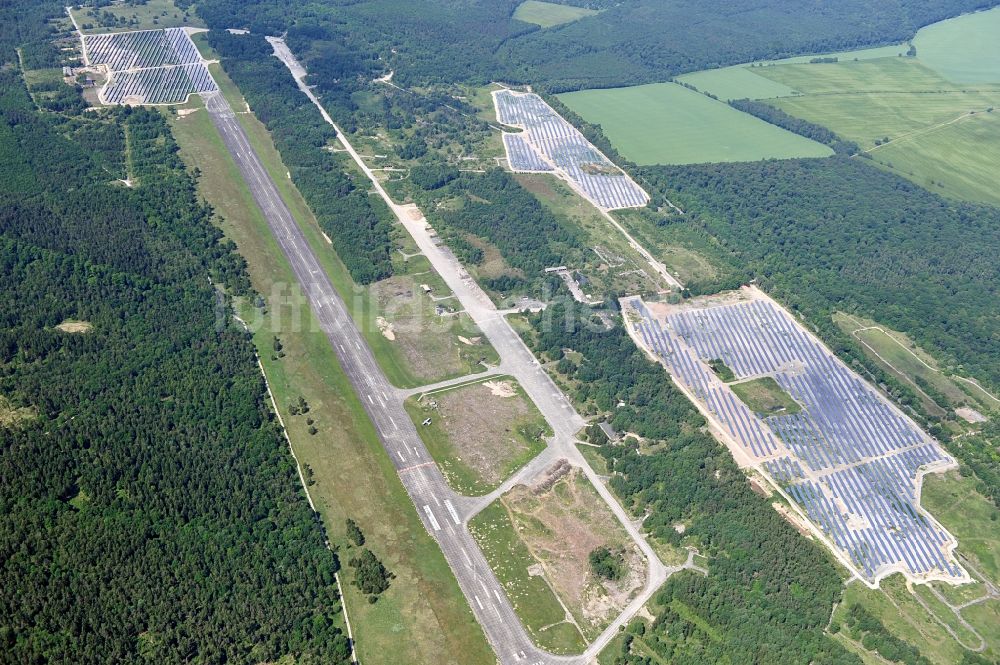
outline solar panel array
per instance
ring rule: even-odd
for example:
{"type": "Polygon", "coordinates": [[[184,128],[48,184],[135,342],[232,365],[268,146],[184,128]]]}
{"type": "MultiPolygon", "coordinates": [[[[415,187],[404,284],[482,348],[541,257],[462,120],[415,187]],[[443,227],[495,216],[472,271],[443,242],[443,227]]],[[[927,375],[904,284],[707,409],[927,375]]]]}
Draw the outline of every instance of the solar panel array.
{"type": "Polygon", "coordinates": [[[536,94],[501,90],[493,94],[500,123],[521,127],[526,131],[516,135],[504,134],[504,142],[511,169],[517,171],[551,171],[553,165],[573,181],[584,195],[596,205],[606,209],[612,209],[645,206],[649,199],[645,191],[602,154],[571,124],[565,120],[536,94]]]}
{"type": "Polygon", "coordinates": [[[185,30],[177,28],[84,36],[84,41],[88,62],[92,65],[105,65],[109,71],[109,81],[101,91],[100,98],[106,104],[136,103],[143,104],[168,104],[184,102],[190,94],[211,92],[218,89],[199,52],[185,30]]]}
{"type": "Polygon", "coordinates": [[[953,538],[918,511],[915,491],[918,468],[927,465],[950,466],[954,461],[910,420],[886,403],[878,394],[807,333],[782,309],[764,299],[696,309],[678,310],[659,322],[639,300],[634,302],[643,319],[636,325],[646,345],[661,357],[670,370],[707,408],[745,452],[777,481],[870,581],[886,571],[901,568],[913,574],[961,579],[964,573],[947,553],[953,538]],[[726,363],[739,381],[769,375],[803,408],[797,413],[758,414],[753,412],[706,363],[716,358],[726,363]]]}
{"type": "Polygon", "coordinates": [[[173,65],[201,63],[201,58],[199,52],[185,31],[179,28],[163,29],[83,36],[88,62],[92,65],[106,65],[110,70],[117,71],[173,65]]]}
{"type": "Polygon", "coordinates": [[[206,66],[200,63],[196,64],[145,69],[129,72],[118,73],[102,92],[103,102],[110,104],[122,104],[132,99],[141,104],[164,104],[184,102],[189,94],[216,91],[216,85],[206,66]]]}
{"type": "Polygon", "coordinates": [[[518,134],[504,133],[502,137],[509,163],[512,170],[520,172],[551,172],[553,169],[524,137],[518,134]]]}

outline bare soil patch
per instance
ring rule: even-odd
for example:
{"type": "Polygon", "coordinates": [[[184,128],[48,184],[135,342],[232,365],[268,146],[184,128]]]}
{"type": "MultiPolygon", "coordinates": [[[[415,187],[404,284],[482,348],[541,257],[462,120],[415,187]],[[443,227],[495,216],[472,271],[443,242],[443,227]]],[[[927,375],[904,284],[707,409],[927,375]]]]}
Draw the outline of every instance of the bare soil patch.
{"type": "Polygon", "coordinates": [[[93,327],[91,323],[86,321],[67,320],[55,326],[57,330],[68,333],[88,333],[93,327]]]}
{"type": "Polygon", "coordinates": [[[588,639],[592,639],[612,621],[643,586],[645,579],[644,559],[620,524],[580,470],[561,461],[533,487],[519,485],[502,497],[518,535],[541,565],[548,582],[570,612],[588,639]],[[599,547],[606,547],[613,552],[621,554],[626,573],[618,581],[599,578],[590,567],[589,554],[599,547]]]}

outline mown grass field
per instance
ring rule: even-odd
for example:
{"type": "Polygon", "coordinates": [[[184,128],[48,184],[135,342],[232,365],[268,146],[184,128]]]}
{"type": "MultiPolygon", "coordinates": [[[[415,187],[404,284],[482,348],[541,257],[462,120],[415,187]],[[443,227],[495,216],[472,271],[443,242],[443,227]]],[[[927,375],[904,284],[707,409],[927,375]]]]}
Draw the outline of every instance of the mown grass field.
{"type": "Polygon", "coordinates": [[[639,164],[685,164],[715,162],[755,161],[769,158],[826,157],[833,153],[828,147],[774,126],[697,92],[672,83],[660,83],[625,88],[571,92],[559,96],[560,100],[589,122],[600,124],[605,134],[624,157],[639,164]]]}
{"type": "Polygon", "coordinates": [[[581,18],[599,13],[595,10],[585,8],[534,0],[527,0],[518,6],[514,13],[513,18],[547,28],[577,20],[581,18]]]}
{"type": "MultiPolygon", "coordinates": [[[[496,661],[437,545],[423,527],[373,429],[326,339],[316,328],[309,308],[300,308],[297,320],[287,319],[289,325],[278,332],[264,326],[253,337],[300,463],[312,472],[314,484],[308,487],[335,546],[344,543],[344,520],[350,516],[362,526],[371,547],[396,576],[389,590],[373,605],[351,585],[353,570],[344,567],[345,601],[354,629],[360,661],[369,663],[388,662],[459,665],[490,665],[496,661]],[[287,406],[302,396],[311,407],[309,416],[291,416],[287,406]],[[286,357],[276,358],[272,349],[275,332],[279,335],[286,357]],[[310,435],[306,418],[313,418],[317,433],[310,435]]],[[[196,111],[184,117],[173,117],[171,123],[186,162],[201,169],[200,192],[223,217],[222,228],[247,260],[254,287],[267,299],[269,310],[279,306],[269,298],[274,286],[294,284],[292,272],[203,108],[195,102],[196,111]]],[[[308,210],[293,188],[286,185],[283,193],[301,225],[308,210]]],[[[256,135],[255,141],[271,143],[265,131],[256,135]]],[[[243,314],[250,319],[252,310],[244,307],[243,314]]]]}
{"type": "Polygon", "coordinates": [[[1000,33],[1000,8],[969,14],[944,21],[925,27],[918,32],[913,41],[919,58],[951,81],[962,83],[1000,83],[1000,41],[997,37],[1000,33]]]}

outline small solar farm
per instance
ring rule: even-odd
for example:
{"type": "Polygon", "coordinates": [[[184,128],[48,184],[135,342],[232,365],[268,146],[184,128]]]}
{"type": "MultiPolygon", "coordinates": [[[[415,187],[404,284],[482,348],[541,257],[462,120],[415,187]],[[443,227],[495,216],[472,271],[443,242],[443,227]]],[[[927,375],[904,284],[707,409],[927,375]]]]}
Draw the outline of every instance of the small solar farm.
{"type": "Polygon", "coordinates": [[[595,205],[606,210],[645,206],[650,199],[645,191],[591,144],[584,136],[537,95],[504,89],[492,93],[499,123],[523,129],[522,133],[504,133],[503,140],[510,169],[516,172],[552,173],[565,178],[578,191],[595,205]]]}
{"type": "Polygon", "coordinates": [[[190,94],[212,92],[218,89],[196,47],[185,30],[180,27],[161,30],[152,30],[83,36],[84,60],[89,65],[107,68],[109,80],[98,96],[104,104],[172,104],[185,102],[190,94]]]}
{"type": "Polygon", "coordinates": [[[631,317],[630,332],[637,342],[660,361],[721,433],[740,464],[754,467],[803,513],[845,564],[870,587],[890,573],[900,572],[913,581],[967,582],[969,577],[952,556],[957,541],[920,507],[918,490],[921,474],[955,467],[956,463],[929,435],[847,367],[772,300],[755,288],[745,288],[737,295],[680,305],[646,304],[639,298],[623,299],[631,317]],[[740,397],[740,385],[773,380],[797,408],[754,409],[740,397]]]}

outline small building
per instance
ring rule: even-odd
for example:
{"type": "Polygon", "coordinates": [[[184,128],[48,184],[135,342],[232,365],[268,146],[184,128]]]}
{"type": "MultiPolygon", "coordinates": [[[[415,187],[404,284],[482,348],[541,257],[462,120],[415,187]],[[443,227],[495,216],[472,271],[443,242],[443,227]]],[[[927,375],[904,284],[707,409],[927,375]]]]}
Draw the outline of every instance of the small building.
{"type": "Polygon", "coordinates": [[[605,422],[600,422],[598,425],[607,438],[609,442],[613,443],[619,441],[620,437],[619,435],[609,423],[605,422]]]}

